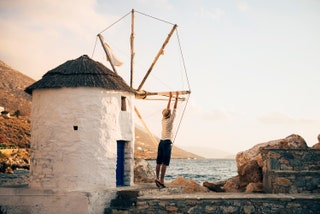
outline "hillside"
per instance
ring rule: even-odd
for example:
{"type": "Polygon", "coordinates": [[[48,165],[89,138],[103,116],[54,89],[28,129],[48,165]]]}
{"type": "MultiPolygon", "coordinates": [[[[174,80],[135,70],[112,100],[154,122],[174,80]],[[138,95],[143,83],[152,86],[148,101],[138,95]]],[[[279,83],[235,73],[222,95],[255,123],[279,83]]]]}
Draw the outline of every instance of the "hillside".
{"type": "Polygon", "coordinates": [[[0,60],[0,106],[6,108],[4,109],[12,114],[19,109],[21,116],[26,116],[30,115],[31,105],[31,96],[24,92],[24,88],[28,86],[35,81],[29,77],[10,67],[0,60]]]}
{"type": "MultiPolygon", "coordinates": [[[[5,107],[5,110],[12,114],[18,109],[23,117],[15,118],[16,117],[7,118],[0,116],[0,145],[4,144],[8,146],[13,145],[19,148],[28,148],[30,145],[30,123],[31,101],[31,96],[25,93],[24,89],[35,81],[34,80],[13,69],[1,61],[0,62],[0,106],[5,107]]],[[[150,140],[148,135],[142,128],[136,127],[135,132],[136,139],[135,144],[135,158],[155,159],[157,150],[157,146],[150,140]]],[[[201,157],[176,147],[173,148],[172,158],[201,158],[201,157]]]]}

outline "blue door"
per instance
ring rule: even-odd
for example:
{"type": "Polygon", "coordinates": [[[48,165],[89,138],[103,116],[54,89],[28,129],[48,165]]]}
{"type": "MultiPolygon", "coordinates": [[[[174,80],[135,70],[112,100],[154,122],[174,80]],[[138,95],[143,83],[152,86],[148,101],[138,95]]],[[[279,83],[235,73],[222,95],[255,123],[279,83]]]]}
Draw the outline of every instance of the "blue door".
{"type": "Polygon", "coordinates": [[[124,167],[125,163],[124,159],[125,149],[125,141],[117,141],[117,157],[116,174],[116,185],[119,186],[124,186],[124,167]]]}

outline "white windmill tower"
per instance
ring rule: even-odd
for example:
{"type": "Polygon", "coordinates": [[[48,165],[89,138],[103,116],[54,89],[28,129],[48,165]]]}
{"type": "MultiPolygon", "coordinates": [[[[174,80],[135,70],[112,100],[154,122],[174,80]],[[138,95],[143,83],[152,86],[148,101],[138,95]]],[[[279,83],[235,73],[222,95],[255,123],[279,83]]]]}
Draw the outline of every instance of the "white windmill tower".
{"type": "Polygon", "coordinates": [[[132,116],[134,101],[134,91],[125,83],[123,79],[100,63],[93,60],[84,55],[74,60],[70,60],[48,72],[38,81],[25,89],[27,93],[32,94],[31,137],[30,187],[36,189],[45,189],[65,191],[87,191],[101,187],[114,187],[118,185],[131,185],[133,181],[133,156],[134,126],[132,116]],[[119,154],[122,159],[122,166],[116,169],[119,154]],[[116,177],[116,170],[120,171],[120,177],[116,177]]]}

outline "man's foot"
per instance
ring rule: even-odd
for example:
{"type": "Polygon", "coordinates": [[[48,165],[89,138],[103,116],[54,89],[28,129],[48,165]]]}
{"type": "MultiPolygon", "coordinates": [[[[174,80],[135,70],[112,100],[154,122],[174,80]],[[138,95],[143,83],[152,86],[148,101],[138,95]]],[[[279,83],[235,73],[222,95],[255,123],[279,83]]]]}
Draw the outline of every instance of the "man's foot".
{"type": "Polygon", "coordinates": [[[158,188],[165,188],[166,186],[157,179],[156,178],[155,182],[158,188]]]}
{"type": "Polygon", "coordinates": [[[156,178],[155,180],[156,186],[159,188],[161,188],[161,186],[158,180],[156,178]]]}

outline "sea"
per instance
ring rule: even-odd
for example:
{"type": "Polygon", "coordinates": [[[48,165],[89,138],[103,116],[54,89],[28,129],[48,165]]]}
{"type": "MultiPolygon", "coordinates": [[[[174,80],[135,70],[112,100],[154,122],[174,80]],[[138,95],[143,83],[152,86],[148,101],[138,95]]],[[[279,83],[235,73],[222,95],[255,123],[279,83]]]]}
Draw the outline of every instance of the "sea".
{"type": "MultiPolygon", "coordinates": [[[[202,185],[204,181],[212,182],[221,180],[225,180],[232,177],[237,175],[236,160],[232,159],[171,159],[170,165],[167,169],[165,178],[165,182],[170,182],[174,180],[179,176],[183,177],[187,179],[191,179],[202,185]]],[[[19,169],[21,170],[17,170],[12,174],[6,174],[0,173],[0,186],[5,185],[27,185],[29,176],[29,170],[19,169]]],[[[148,160],[149,164],[155,169],[156,164],[155,160],[148,160]]]]}
{"type": "MultiPolygon", "coordinates": [[[[165,182],[170,182],[174,180],[180,176],[189,179],[195,180],[197,183],[202,184],[206,181],[211,182],[222,180],[225,180],[232,177],[237,175],[237,168],[235,159],[171,159],[170,165],[167,169],[165,178],[165,182]]],[[[149,163],[154,169],[156,164],[154,160],[148,160],[149,163]]]]}

